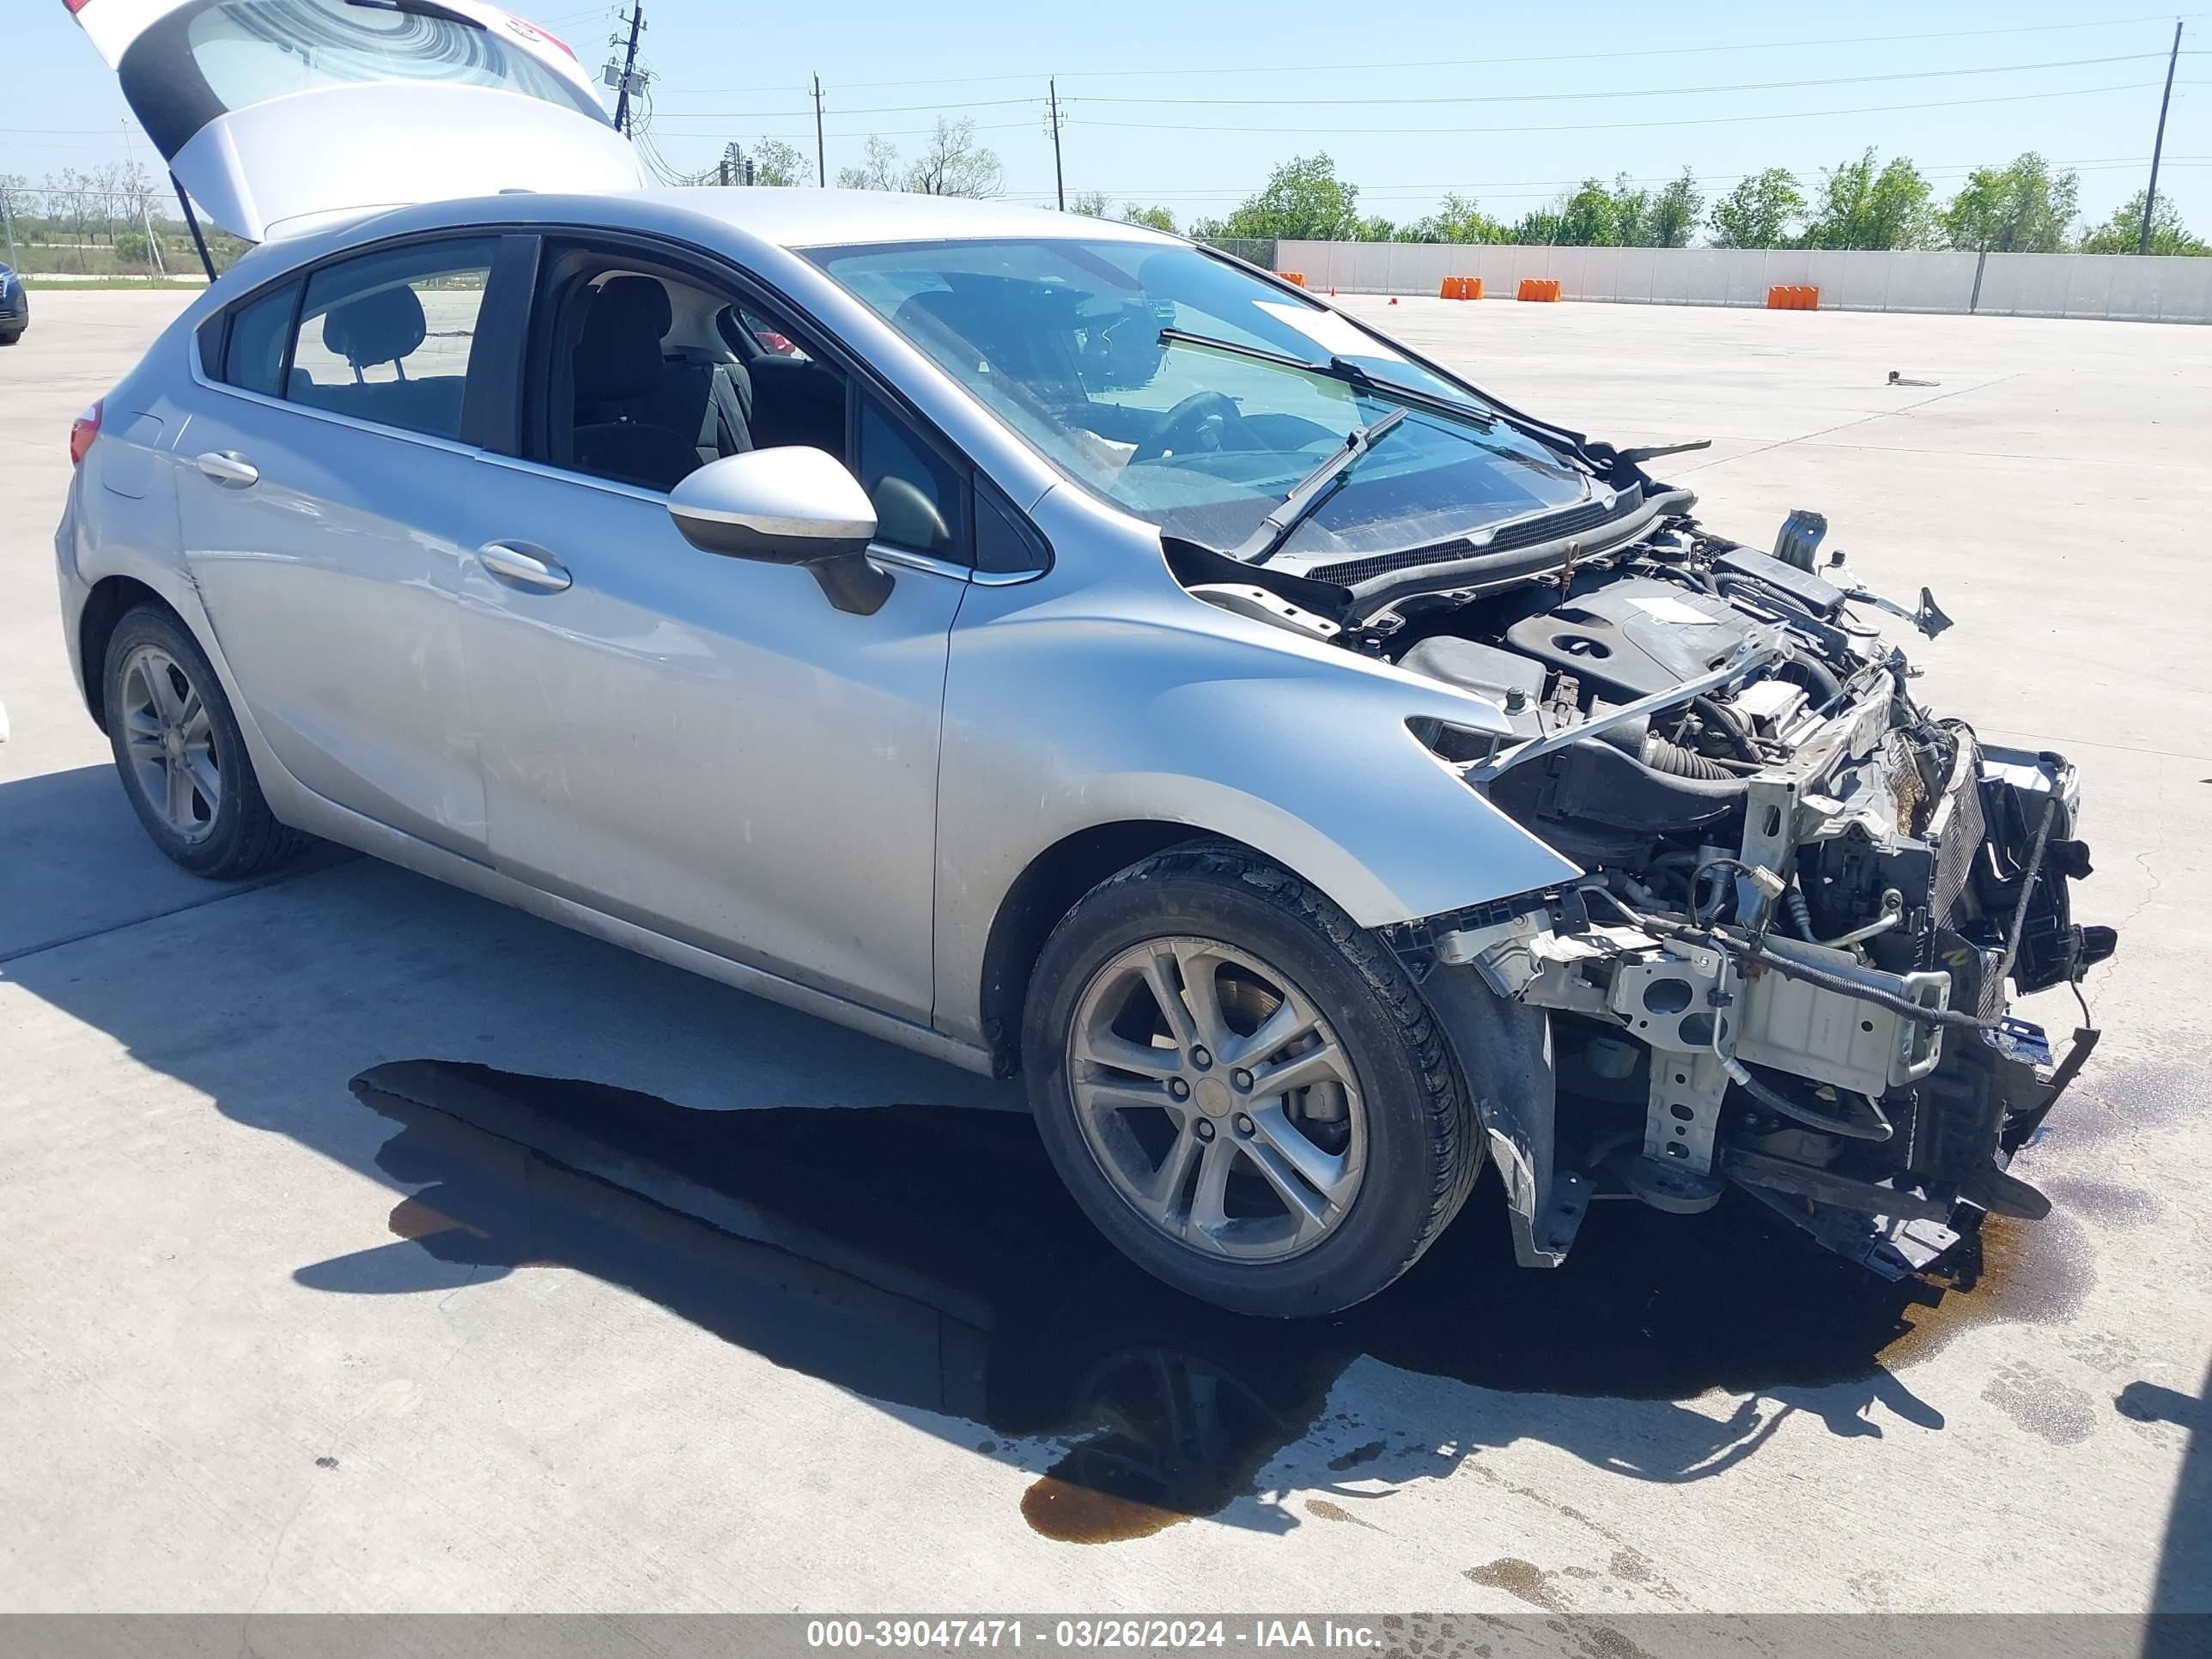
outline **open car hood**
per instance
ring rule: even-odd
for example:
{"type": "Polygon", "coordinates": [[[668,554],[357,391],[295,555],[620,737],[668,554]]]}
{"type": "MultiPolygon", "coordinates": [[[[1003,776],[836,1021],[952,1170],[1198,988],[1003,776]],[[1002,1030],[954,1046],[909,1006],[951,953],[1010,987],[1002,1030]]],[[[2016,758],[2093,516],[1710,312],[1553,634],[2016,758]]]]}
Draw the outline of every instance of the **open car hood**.
{"type": "Polygon", "coordinates": [[[251,241],[267,241],[363,210],[515,190],[583,191],[633,188],[643,183],[635,151],[607,119],[592,84],[569,49],[547,31],[480,0],[64,0],[118,79],[135,116],[185,191],[212,222],[251,241]]]}

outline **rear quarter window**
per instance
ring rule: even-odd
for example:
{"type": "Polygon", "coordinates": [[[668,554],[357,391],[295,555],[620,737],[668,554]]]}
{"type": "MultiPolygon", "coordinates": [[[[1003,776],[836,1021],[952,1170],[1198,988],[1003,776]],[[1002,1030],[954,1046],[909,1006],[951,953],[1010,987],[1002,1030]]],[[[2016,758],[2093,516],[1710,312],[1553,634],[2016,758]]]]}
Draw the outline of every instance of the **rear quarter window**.
{"type": "Polygon", "coordinates": [[[285,355],[299,301],[300,284],[294,281],[266,292],[242,304],[229,313],[220,364],[207,365],[218,379],[238,388],[273,397],[283,394],[285,355]]]}

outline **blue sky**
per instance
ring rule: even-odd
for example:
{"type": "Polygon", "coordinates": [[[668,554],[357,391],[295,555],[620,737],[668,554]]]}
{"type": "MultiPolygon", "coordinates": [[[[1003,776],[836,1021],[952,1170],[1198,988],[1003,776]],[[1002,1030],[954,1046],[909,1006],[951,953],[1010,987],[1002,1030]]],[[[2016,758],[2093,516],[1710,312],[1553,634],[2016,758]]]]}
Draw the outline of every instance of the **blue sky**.
{"type": "MultiPolygon", "coordinates": [[[[856,161],[871,131],[911,152],[938,112],[969,118],[1003,160],[1010,194],[1049,205],[1054,175],[1043,96],[1054,75],[1068,112],[1063,138],[1067,187],[1169,206],[1181,223],[1228,210],[1288,155],[1327,149],[1374,212],[1416,218],[1452,188],[1510,219],[1588,173],[1663,179],[1689,164],[1715,196],[1741,173],[1778,162],[1806,177],[1867,147],[1913,157],[1945,195],[1969,167],[2033,149],[2080,170],[2084,210],[2100,219],[2143,184],[2174,15],[2119,0],[2092,23],[2076,3],[1891,3],[1796,9],[1753,4],[1481,7],[1460,0],[1377,0],[1370,5],[1295,8],[1246,0],[1079,8],[975,0],[958,9],[856,0],[834,7],[735,7],[708,0],[647,0],[644,62],[656,75],[652,136],[672,163],[705,167],[727,141],[781,136],[813,155],[809,78],[818,72],[827,91],[830,171],[856,161]]],[[[111,80],[58,0],[12,0],[14,76],[0,118],[0,170],[30,174],[114,159],[135,137],[111,80]]],[[[2201,234],[2212,229],[2212,15],[2188,12],[2160,184],[2201,234]]],[[[616,9],[526,0],[516,9],[562,33],[588,63],[605,56],[616,9]]]]}

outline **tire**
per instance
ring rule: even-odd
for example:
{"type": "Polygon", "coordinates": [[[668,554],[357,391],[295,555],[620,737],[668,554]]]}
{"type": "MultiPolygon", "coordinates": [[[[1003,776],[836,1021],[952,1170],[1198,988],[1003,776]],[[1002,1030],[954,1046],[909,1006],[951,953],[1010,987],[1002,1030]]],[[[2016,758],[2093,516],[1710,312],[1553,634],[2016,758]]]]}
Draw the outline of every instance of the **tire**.
{"type": "Polygon", "coordinates": [[[104,708],[118,772],[131,805],[155,845],[179,866],[210,879],[239,880],[259,874],[298,854],[310,839],[279,823],[269,809],[220,680],[190,632],[169,611],[145,605],[125,614],[111,636],[104,665],[104,708]],[[170,699],[166,715],[154,711],[155,675],[161,675],[170,699]],[[171,793],[180,765],[189,775],[171,793]]]}
{"type": "Polygon", "coordinates": [[[1484,1145],[1453,1055],[1426,1003],[1389,950],[1320,892],[1267,861],[1231,846],[1202,842],[1161,852],[1099,884],[1074,906],[1045,944],[1024,1007],[1023,1051],[1032,1110],[1048,1154],[1073,1197],[1108,1240],[1143,1269],[1177,1290],[1234,1312],[1285,1318],[1326,1316],[1375,1296],[1413,1265],[1462,1208],[1480,1168],[1484,1145]],[[1218,1007],[1225,1064],[1200,1049],[1192,988],[1204,983],[1218,1007]],[[1326,1081],[1268,1095],[1268,1073],[1291,1079],[1291,1062],[1326,1081]],[[1279,1052],[1268,1037],[1304,1022],[1312,1028],[1279,1052]],[[1152,986],[1171,988],[1185,1030],[1152,986]]]}
{"type": "Polygon", "coordinates": [[[23,331],[18,331],[12,333],[0,335],[0,347],[14,346],[21,341],[23,331]]]}

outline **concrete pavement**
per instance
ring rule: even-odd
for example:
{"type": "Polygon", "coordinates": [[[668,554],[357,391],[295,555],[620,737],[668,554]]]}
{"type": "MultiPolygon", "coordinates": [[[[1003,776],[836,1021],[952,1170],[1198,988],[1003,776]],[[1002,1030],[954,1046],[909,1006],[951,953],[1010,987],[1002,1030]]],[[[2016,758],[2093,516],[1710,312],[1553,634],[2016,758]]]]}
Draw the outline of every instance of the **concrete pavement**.
{"type": "MultiPolygon", "coordinates": [[[[1994,738],[2056,744],[2084,764],[2099,870],[2081,912],[2123,927],[2122,955],[2092,985],[2106,1044],[2026,1168],[2059,1204],[2045,1226],[1994,1235],[1978,1273],[1944,1293],[1881,1291],[1721,1213],[1687,1226],[1607,1206],[1559,1275],[1501,1266],[1490,1190],[1401,1290],[1326,1328],[1250,1327],[1182,1308],[1112,1263],[1056,1194],[1005,1091],[366,860],[328,858],[251,892],[210,889],[169,869],[140,836],[64,669],[49,562],[70,414],[108,385],[186,296],[41,294],[33,332],[0,358],[0,689],[15,733],[0,752],[0,1609],[1455,1609],[1506,1612],[2212,1608],[2212,1143],[2207,1140],[2212,731],[2203,526],[2212,514],[2212,331],[2121,324],[1353,301],[1524,407],[1626,442],[1716,436],[1668,471],[1701,492],[1711,522],[1759,541],[1792,506],[1826,510],[1862,576],[1906,599],[1927,581],[1960,626],[1920,652],[1928,696],[1994,738]],[[519,1154],[516,1137],[582,1134],[630,1194],[519,1154]]],[[[2027,1011],[2062,1033],[2076,1022],[2063,993],[2027,1011]]]]}

